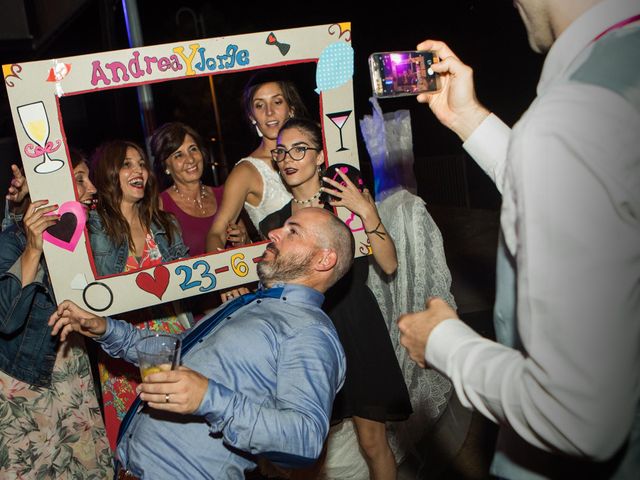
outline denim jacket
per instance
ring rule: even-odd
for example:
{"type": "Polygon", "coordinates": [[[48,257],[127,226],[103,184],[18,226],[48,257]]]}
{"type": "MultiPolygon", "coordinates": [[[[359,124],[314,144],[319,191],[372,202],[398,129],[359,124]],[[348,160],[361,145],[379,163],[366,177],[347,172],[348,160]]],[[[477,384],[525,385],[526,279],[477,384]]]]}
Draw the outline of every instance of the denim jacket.
{"type": "Polygon", "coordinates": [[[37,386],[50,386],[51,376],[56,357],[58,338],[50,335],[51,329],[47,324],[48,319],[55,309],[55,301],[49,282],[45,261],[41,258],[35,280],[23,288],[20,257],[26,248],[26,235],[17,225],[13,225],[0,234],[0,369],[18,380],[37,386]]]}
{"type": "MultiPolygon", "coordinates": [[[[114,245],[112,240],[107,235],[100,217],[95,211],[91,211],[89,215],[88,226],[90,242],[97,274],[100,276],[122,273],[125,267],[129,252],[129,246],[127,240],[119,245],[114,245]]],[[[151,224],[151,232],[162,256],[163,262],[167,262],[179,259],[187,256],[188,250],[184,243],[179,232],[174,236],[173,243],[169,243],[169,239],[167,234],[159,225],[151,224]]]]}
{"type": "MultiPolygon", "coordinates": [[[[129,252],[128,241],[116,246],[107,235],[100,217],[95,211],[90,211],[88,223],[89,236],[96,270],[99,276],[118,274],[124,270],[129,252]]],[[[169,243],[168,235],[159,225],[151,224],[151,232],[160,251],[164,263],[186,257],[188,252],[180,234],[174,235],[173,243],[169,243]]],[[[177,313],[183,313],[182,322],[186,328],[194,324],[193,317],[190,312],[184,312],[184,306],[179,302],[176,306],[177,313]]],[[[152,308],[150,312],[153,319],[160,312],[152,308]]]]}

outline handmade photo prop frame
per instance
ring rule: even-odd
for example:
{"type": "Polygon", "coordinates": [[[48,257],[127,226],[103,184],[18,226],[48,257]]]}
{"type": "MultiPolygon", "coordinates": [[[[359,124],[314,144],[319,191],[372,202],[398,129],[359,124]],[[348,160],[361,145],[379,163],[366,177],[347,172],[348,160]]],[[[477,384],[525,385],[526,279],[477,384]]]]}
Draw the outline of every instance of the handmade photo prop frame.
{"type": "MultiPolygon", "coordinates": [[[[22,160],[33,200],[47,198],[50,204],[59,204],[60,225],[44,234],[44,251],[56,300],[70,299],[82,307],[102,315],[110,315],[257,281],[256,265],[264,251],[265,242],[163,264],[152,268],[100,278],[96,273],[85,227],[85,214],[77,199],[60,105],[62,96],[85,94],[102,90],[134,87],[144,84],[308,62],[316,64],[316,82],[327,167],[339,163],[359,167],[355,126],[352,78],[353,68],[350,22],[190,41],[31,62],[3,65],[3,71],[22,160]]],[[[356,256],[370,255],[370,246],[360,219],[344,208],[338,208],[337,214],[349,227],[356,238],[356,256]]]]}

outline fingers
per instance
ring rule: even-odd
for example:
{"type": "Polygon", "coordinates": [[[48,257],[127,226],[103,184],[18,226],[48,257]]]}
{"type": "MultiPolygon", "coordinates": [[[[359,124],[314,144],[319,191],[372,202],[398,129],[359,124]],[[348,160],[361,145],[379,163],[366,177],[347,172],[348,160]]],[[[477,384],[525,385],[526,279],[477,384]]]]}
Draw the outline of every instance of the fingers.
{"type": "Polygon", "coordinates": [[[27,238],[27,247],[38,251],[42,251],[42,233],[48,228],[56,224],[59,219],[59,215],[52,213],[59,207],[56,205],[45,206],[49,200],[39,200],[31,204],[28,208],[23,221],[27,238]]]}
{"type": "Polygon", "coordinates": [[[162,372],[149,375],[145,378],[143,383],[139,384],[136,390],[140,395],[141,400],[145,401],[151,407],[160,410],[167,410],[179,412],[186,411],[186,407],[189,401],[189,393],[185,386],[179,383],[184,377],[176,375],[181,372],[173,371],[168,372],[162,372]]]}
{"type": "Polygon", "coordinates": [[[209,379],[195,371],[185,367],[180,367],[176,370],[155,373],[145,377],[145,381],[138,386],[137,390],[140,394],[140,398],[153,408],[181,413],[193,413],[199,406],[208,387],[209,379]]]}
{"type": "MultiPolygon", "coordinates": [[[[343,199],[346,194],[360,194],[359,190],[355,186],[348,176],[338,169],[336,171],[339,176],[340,176],[344,183],[338,182],[327,177],[323,177],[322,180],[326,183],[334,187],[333,189],[322,187],[322,191],[323,191],[339,199],[338,201],[343,199]]],[[[336,202],[335,200],[329,203],[333,204],[336,202]]]]}
{"type": "Polygon", "coordinates": [[[425,308],[432,308],[445,307],[443,306],[449,307],[449,304],[441,298],[439,297],[430,297],[427,301],[425,306],[427,307],[425,308]]]}
{"type": "Polygon", "coordinates": [[[20,169],[16,164],[12,164],[11,167],[12,173],[15,180],[18,180],[22,182],[24,179],[24,177],[21,170],[20,169]]]}
{"type": "Polygon", "coordinates": [[[235,245],[236,244],[246,244],[248,239],[248,235],[246,230],[238,224],[230,223],[228,226],[226,233],[227,233],[227,240],[235,245]]]}
{"type": "Polygon", "coordinates": [[[26,179],[16,164],[11,165],[13,177],[11,180],[6,197],[10,201],[18,203],[22,201],[29,192],[27,182],[26,184],[26,179]]]}
{"type": "Polygon", "coordinates": [[[327,177],[323,177],[323,180],[336,188],[341,190],[348,189],[357,189],[353,183],[347,175],[338,168],[335,171],[340,177],[343,180],[344,184],[331,179],[327,177]]]}
{"type": "Polygon", "coordinates": [[[417,50],[426,51],[432,51],[442,60],[451,57],[458,58],[445,42],[435,40],[427,39],[417,45],[417,50]]]}
{"type": "Polygon", "coordinates": [[[49,318],[48,325],[52,327],[51,336],[60,333],[61,340],[64,340],[69,332],[74,331],[78,332],[85,336],[92,337],[101,336],[106,332],[107,320],[103,317],[96,316],[82,309],[71,301],[66,300],[58,306],[56,310],[49,318]]]}
{"type": "Polygon", "coordinates": [[[228,301],[241,296],[245,294],[245,293],[249,293],[249,290],[245,287],[240,287],[238,288],[232,289],[227,291],[221,292],[221,301],[224,302],[228,301]]]}

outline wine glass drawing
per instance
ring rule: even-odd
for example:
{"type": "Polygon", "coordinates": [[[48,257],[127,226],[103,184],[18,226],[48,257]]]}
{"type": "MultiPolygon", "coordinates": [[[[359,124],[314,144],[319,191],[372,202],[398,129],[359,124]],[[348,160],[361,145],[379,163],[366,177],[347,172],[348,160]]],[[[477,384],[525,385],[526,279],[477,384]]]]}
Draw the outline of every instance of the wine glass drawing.
{"type": "Polygon", "coordinates": [[[352,111],[348,110],[349,111],[344,111],[331,113],[326,115],[339,130],[340,138],[340,148],[336,151],[343,151],[349,149],[343,145],[342,129],[344,125],[349,117],[352,111]]]}
{"type": "Polygon", "coordinates": [[[28,144],[24,147],[24,152],[28,157],[33,158],[43,157],[43,161],[34,168],[35,172],[40,173],[50,173],[56,171],[64,166],[64,161],[57,159],[51,159],[49,155],[57,150],[61,144],[61,140],[56,140],[55,144],[49,141],[50,127],[43,101],[33,103],[24,105],[17,107],[18,114],[23,127],[27,135],[36,145],[28,144]]]}

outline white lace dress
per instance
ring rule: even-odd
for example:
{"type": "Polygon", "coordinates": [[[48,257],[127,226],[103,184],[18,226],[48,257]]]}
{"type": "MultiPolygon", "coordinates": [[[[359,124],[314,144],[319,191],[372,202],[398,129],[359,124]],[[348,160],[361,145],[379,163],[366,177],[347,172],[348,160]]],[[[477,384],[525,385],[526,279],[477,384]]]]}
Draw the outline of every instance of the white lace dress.
{"type": "Polygon", "coordinates": [[[277,172],[272,169],[262,160],[251,157],[247,157],[238,161],[236,165],[246,161],[255,167],[261,176],[263,184],[263,196],[258,206],[254,206],[245,201],[244,206],[254,226],[258,228],[261,221],[268,215],[279,210],[292,199],[292,195],[287,191],[277,172]]]}
{"type": "MultiPolygon", "coordinates": [[[[387,431],[390,444],[397,461],[401,462],[418,441],[433,427],[445,411],[453,390],[450,381],[434,369],[422,369],[410,359],[406,350],[399,342],[399,331],[395,320],[404,313],[423,310],[426,299],[432,296],[439,296],[455,308],[456,304],[450,291],[451,277],[446,261],[441,233],[425,207],[423,200],[401,188],[386,196],[378,205],[378,211],[386,229],[394,240],[398,256],[398,270],[390,279],[371,261],[367,284],[375,296],[385,319],[396,355],[409,391],[413,414],[404,422],[387,422],[387,431]]],[[[360,454],[355,431],[352,422],[345,421],[331,429],[328,440],[326,460],[319,478],[323,480],[363,480],[369,478],[367,466],[360,454]]],[[[468,425],[461,420],[451,441],[461,444],[468,425]]],[[[456,450],[453,442],[447,449],[456,450]]]]}

